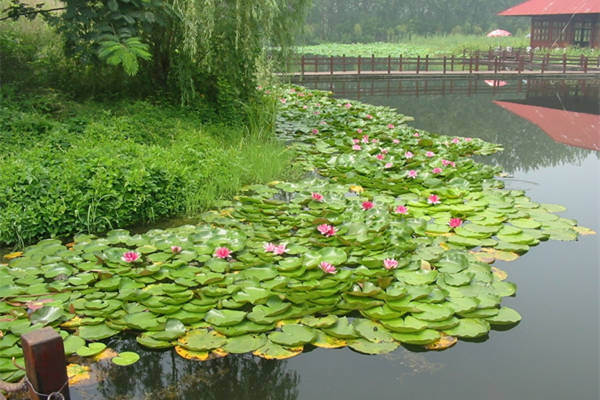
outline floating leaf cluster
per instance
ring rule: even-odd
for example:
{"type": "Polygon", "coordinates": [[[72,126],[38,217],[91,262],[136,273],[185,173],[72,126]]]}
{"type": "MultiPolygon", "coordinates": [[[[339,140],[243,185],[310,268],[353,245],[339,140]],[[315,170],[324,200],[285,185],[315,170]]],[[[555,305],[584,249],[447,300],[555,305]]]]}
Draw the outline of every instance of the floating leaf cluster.
{"type": "MultiPolygon", "coordinates": [[[[433,135],[407,126],[405,117],[388,108],[339,101],[321,92],[286,88],[279,93],[282,108],[277,125],[281,135],[297,152],[296,166],[307,173],[306,180],[249,186],[220,210],[206,213],[201,224],[134,234],[116,229],[101,237],[81,235],[67,245],[49,238],[12,255],[0,269],[0,379],[16,380],[23,372],[15,366],[23,364],[19,335],[44,326],[56,327],[65,340],[65,353],[91,357],[105,349],[100,341],[125,331],[137,332],[137,342],[150,349],[173,349],[183,357],[200,360],[247,352],[269,359],[281,359],[300,354],[306,346],[329,348],[349,347],[361,353],[376,354],[391,352],[401,344],[423,345],[432,350],[446,349],[460,339],[485,337],[494,325],[514,325],[522,318],[516,311],[501,305],[503,297],[515,295],[516,285],[505,281],[506,273],[490,265],[495,259],[512,260],[544,240],[574,240],[583,229],[572,220],[555,215],[563,207],[534,203],[520,191],[502,189],[502,181],[493,178],[500,170],[473,161],[472,154],[486,155],[500,150],[499,146],[474,139],[433,135]]],[[[112,361],[125,366],[138,360],[136,353],[122,353],[112,361]]]]}

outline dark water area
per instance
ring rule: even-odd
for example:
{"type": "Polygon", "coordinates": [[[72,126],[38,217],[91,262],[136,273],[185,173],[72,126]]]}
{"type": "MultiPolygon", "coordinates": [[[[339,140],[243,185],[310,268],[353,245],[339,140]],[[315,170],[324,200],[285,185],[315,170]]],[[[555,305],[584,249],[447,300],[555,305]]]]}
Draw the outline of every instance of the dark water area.
{"type": "MultiPolygon", "coordinates": [[[[492,330],[486,340],[475,342],[462,341],[444,352],[425,352],[403,348],[383,356],[365,356],[347,349],[335,350],[315,349],[285,361],[270,361],[247,355],[231,356],[206,362],[185,361],[171,351],[157,352],[143,350],[133,339],[113,338],[108,345],[118,351],[132,350],[140,353],[142,359],[132,367],[99,366],[97,373],[101,380],[97,385],[72,387],[72,399],[249,399],[297,400],[320,399],[434,399],[597,400],[599,396],[599,289],[600,243],[598,235],[590,235],[573,242],[545,241],[514,262],[496,262],[519,287],[516,296],[504,299],[502,303],[517,310],[524,318],[517,326],[504,331],[492,330]]],[[[563,204],[568,209],[560,215],[600,232],[600,154],[594,145],[600,145],[599,104],[600,81],[572,82],[507,82],[502,86],[463,82],[446,83],[442,94],[439,82],[404,82],[404,93],[397,88],[398,82],[363,81],[359,83],[321,83],[312,87],[334,91],[337,96],[395,108],[401,113],[415,117],[413,126],[441,134],[474,137],[502,144],[506,151],[479,160],[501,166],[511,175],[504,179],[507,189],[524,189],[535,202],[563,204]],[[541,126],[559,131],[562,140],[590,147],[579,147],[556,142],[541,126]],[[525,106],[530,115],[517,115],[515,105],[525,106]]]]}

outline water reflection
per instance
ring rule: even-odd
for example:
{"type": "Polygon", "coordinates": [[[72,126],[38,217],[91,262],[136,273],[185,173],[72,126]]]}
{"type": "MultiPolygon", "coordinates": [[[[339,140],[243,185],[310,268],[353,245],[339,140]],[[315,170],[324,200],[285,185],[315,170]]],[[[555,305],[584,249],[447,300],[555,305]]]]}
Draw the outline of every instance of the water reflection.
{"type": "MultiPolygon", "coordinates": [[[[574,137],[573,142],[581,141],[580,135],[585,131],[586,143],[600,143],[597,119],[599,103],[600,80],[514,80],[490,85],[484,81],[470,80],[363,80],[354,82],[317,82],[310,87],[332,91],[336,97],[354,98],[372,104],[385,105],[395,108],[401,113],[415,117],[414,126],[430,131],[448,135],[473,136],[505,146],[503,152],[485,158],[485,162],[501,165],[509,174],[519,171],[525,172],[542,168],[572,163],[580,164],[590,153],[589,149],[570,147],[556,141],[540,128],[518,114],[500,109],[493,101],[506,101],[516,104],[525,104],[583,114],[591,114],[590,118],[572,118],[568,120],[574,137]]],[[[600,157],[596,150],[595,156],[600,157]]],[[[555,125],[550,121],[549,126],[555,125]]]]}
{"type": "Polygon", "coordinates": [[[109,363],[95,364],[100,369],[96,375],[104,378],[94,386],[76,386],[71,388],[72,399],[109,399],[113,400],[130,399],[167,399],[227,400],[231,399],[248,400],[296,400],[298,396],[298,385],[300,380],[296,371],[288,370],[286,361],[270,361],[247,354],[241,355],[230,355],[226,357],[204,362],[185,360],[172,351],[152,351],[144,350],[131,338],[125,339],[121,337],[110,341],[109,346],[117,351],[138,351],[141,356],[140,361],[131,367],[118,367],[109,363]]]}

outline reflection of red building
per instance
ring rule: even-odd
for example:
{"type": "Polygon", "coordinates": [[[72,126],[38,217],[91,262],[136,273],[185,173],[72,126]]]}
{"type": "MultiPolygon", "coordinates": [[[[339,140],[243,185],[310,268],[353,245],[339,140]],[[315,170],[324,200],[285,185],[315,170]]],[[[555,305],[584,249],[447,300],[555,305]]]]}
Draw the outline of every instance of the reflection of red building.
{"type": "Polygon", "coordinates": [[[498,15],[509,16],[532,16],[531,33],[531,47],[564,47],[570,45],[600,48],[600,0],[529,0],[498,13],[498,15]]]}
{"type": "Polygon", "coordinates": [[[577,112],[540,106],[507,101],[494,101],[495,104],[531,122],[539,127],[549,136],[556,141],[570,145],[600,151],[600,115],[596,114],[577,112]]]}

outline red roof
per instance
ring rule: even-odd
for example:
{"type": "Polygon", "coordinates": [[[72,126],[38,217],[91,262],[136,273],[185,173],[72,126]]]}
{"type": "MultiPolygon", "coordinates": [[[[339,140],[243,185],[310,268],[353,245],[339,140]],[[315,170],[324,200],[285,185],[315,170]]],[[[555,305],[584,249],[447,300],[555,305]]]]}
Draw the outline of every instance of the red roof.
{"type": "Polygon", "coordinates": [[[600,13],[600,0],[529,0],[522,3],[498,13],[498,15],[511,16],[551,15],[556,14],[585,14],[600,13]]]}
{"type": "Polygon", "coordinates": [[[539,127],[549,136],[556,141],[569,145],[600,151],[600,115],[576,112],[531,105],[527,105],[504,101],[492,101],[497,105],[531,122],[539,127]]]}

